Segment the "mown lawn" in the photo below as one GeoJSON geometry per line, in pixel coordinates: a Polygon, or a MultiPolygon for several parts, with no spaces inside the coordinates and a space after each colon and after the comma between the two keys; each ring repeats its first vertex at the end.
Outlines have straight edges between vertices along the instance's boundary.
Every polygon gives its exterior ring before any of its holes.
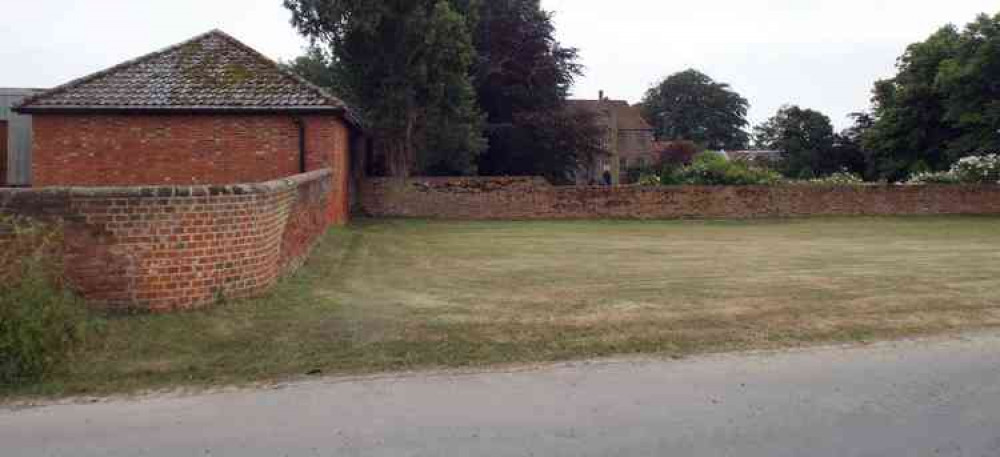
{"type": "Polygon", "coordinates": [[[361,221],[349,228],[331,230],[302,272],[285,281],[272,296],[179,315],[113,317],[100,320],[100,336],[91,337],[68,371],[30,388],[0,390],[0,396],[100,394],[189,385],[239,384],[315,374],[332,375],[443,367],[467,367],[642,353],[681,356],[700,352],[786,347],[817,343],[885,339],[991,327],[1000,325],[1000,218],[979,217],[801,219],[746,222],[497,222],[361,221]]]}

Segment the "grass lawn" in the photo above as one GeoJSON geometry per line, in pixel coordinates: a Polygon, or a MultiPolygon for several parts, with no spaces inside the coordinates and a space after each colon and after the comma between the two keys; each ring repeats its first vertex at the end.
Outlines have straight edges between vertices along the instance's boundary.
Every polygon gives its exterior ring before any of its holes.
{"type": "Polygon", "coordinates": [[[330,231],[303,271],[285,281],[271,297],[225,304],[210,310],[176,315],[102,318],[100,335],[89,340],[68,371],[32,388],[0,391],[0,396],[98,394],[183,385],[209,385],[273,380],[307,374],[351,374],[433,367],[462,367],[640,353],[680,356],[702,352],[785,347],[817,343],[893,338],[998,326],[1000,322],[1000,217],[930,217],[926,218],[830,218],[741,222],[439,222],[395,220],[361,221],[349,228],[330,231]]]}

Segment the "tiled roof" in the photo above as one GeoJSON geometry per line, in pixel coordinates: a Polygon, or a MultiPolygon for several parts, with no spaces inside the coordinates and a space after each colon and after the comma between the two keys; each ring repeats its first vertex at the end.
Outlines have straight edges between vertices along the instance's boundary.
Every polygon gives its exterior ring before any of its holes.
{"type": "Polygon", "coordinates": [[[652,126],[642,117],[641,112],[638,106],[630,106],[628,102],[623,100],[588,100],[577,99],[573,100],[566,100],[570,109],[587,111],[593,113],[603,119],[605,123],[610,123],[610,114],[612,109],[616,111],[618,118],[618,128],[622,130],[653,130],[652,126]]]}
{"type": "Polygon", "coordinates": [[[349,116],[346,105],[338,98],[281,67],[273,61],[221,31],[214,30],[192,39],[41,93],[25,100],[17,109],[26,112],[59,111],[121,110],[164,111],[172,110],[199,111],[229,110],[236,111],[339,111],[349,116]]]}

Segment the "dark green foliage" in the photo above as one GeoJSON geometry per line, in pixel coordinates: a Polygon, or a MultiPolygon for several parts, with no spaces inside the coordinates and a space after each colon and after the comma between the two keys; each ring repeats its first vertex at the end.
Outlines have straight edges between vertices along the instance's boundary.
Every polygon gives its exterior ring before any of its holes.
{"type": "Polygon", "coordinates": [[[880,178],[900,180],[915,172],[933,170],[945,170],[959,158],[1000,148],[1000,59],[1000,14],[993,17],[982,15],[961,31],[952,24],[940,29],[926,40],[909,46],[899,61],[897,76],[876,83],[873,100],[875,124],[864,136],[865,144],[873,153],[873,169],[880,178]]]}
{"type": "Polygon", "coordinates": [[[541,8],[540,0],[489,0],[481,3],[475,41],[478,58],[473,70],[479,104],[487,115],[489,146],[478,162],[480,173],[486,175],[541,175],[557,182],[569,182],[580,163],[589,162],[594,154],[601,153],[599,145],[603,132],[593,127],[593,119],[583,114],[565,112],[565,99],[575,78],[581,74],[577,49],[561,46],[556,40],[551,14],[541,8]]]}
{"type": "Polygon", "coordinates": [[[785,154],[781,168],[785,175],[794,178],[812,178],[838,171],[841,165],[830,155],[836,141],[832,124],[828,117],[816,111],[795,106],[786,106],[781,108],[775,116],[754,129],[757,146],[764,149],[779,150],[785,154]]]}
{"type": "Polygon", "coordinates": [[[293,13],[292,24],[316,44],[329,49],[329,61],[335,64],[335,81],[343,86],[371,130],[377,155],[381,157],[389,174],[401,176],[432,169],[443,169],[462,174],[474,173],[474,159],[486,145],[482,135],[482,118],[476,105],[470,70],[475,60],[471,31],[475,28],[477,2],[465,0],[420,0],[404,1],[382,0],[285,0],[284,5],[293,13]]]}
{"type": "Polygon", "coordinates": [[[943,62],[937,76],[937,84],[946,96],[944,121],[958,131],[958,136],[948,144],[947,151],[950,158],[956,159],[978,152],[1000,150],[1000,14],[990,17],[984,14],[968,25],[961,35],[952,58],[943,62]]]}
{"type": "Polygon", "coordinates": [[[864,146],[864,135],[870,130],[874,123],[874,119],[869,113],[853,113],[849,116],[854,119],[854,124],[840,133],[836,135],[833,148],[826,157],[827,170],[837,168],[837,172],[844,171],[861,176],[871,182],[879,179],[873,157],[873,153],[864,146]]]}
{"type": "Polygon", "coordinates": [[[572,184],[578,164],[594,156],[603,152],[599,139],[603,133],[589,113],[562,110],[549,113],[522,113],[515,117],[517,124],[517,128],[498,128],[490,133],[491,148],[505,153],[488,155],[489,165],[482,168],[492,170],[498,175],[544,176],[554,184],[572,184]]]}
{"type": "Polygon", "coordinates": [[[658,85],[648,90],[641,104],[644,117],[655,127],[657,138],[661,140],[690,140],[710,149],[743,149],[747,147],[749,136],[744,130],[748,125],[746,118],[750,102],[731,89],[728,84],[716,82],[706,75],[692,68],[668,77],[658,85]]]}
{"type": "Polygon", "coordinates": [[[518,113],[553,111],[560,109],[575,78],[581,74],[581,66],[576,63],[578,53],[577,49],[564,47],[557,42],[551,13],[543,10],[539,0],[489,0],[481,3],[474,40],[478,57],[473,69],[479,103],[488,116],[488,122],[492,125],[512,123],[518,113]]]}

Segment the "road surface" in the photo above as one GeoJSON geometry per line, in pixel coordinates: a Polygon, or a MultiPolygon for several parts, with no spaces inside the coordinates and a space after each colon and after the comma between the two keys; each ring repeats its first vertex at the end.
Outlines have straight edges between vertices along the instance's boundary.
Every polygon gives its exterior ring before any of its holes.
{"type": "Polygon", "coordinates": [[[780,353],[717,355],[681,360],[627,360],[566,364],[501,373],[423,374],[366,379],[313,381],[267,389],[115,400],[92,404],[65,404],[18,410],[0,410],[0,456],[39,456],[549,456],[1000,456],[1000,334],[981,335],[854,347],[820,348],[780,353]]]}

